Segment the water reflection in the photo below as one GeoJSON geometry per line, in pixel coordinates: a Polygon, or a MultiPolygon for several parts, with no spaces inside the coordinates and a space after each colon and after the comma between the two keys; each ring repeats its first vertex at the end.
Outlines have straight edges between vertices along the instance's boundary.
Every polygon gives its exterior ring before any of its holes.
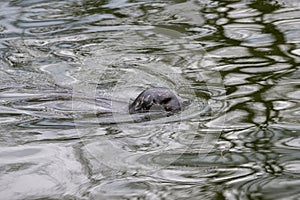
{"type": "Polygon", "coordinates": [[[0,121],[1,131],[0,196],[7,199],[73,198],[78,199],[169,199],[188,198],[211,199],[298,199],[299,175],[299,82],[299,3],[295,1],[164,1],[157,2],[127,1],[25,1],[5,1],[1,3],[0,20],[0,121]],[[177,115],[159,118],[146,122],[136,122],[128,112],[128,104],[145,88],[154,86],[167,87],[176,91],[181,97],[191,100],[189,108],[177,115]]]}

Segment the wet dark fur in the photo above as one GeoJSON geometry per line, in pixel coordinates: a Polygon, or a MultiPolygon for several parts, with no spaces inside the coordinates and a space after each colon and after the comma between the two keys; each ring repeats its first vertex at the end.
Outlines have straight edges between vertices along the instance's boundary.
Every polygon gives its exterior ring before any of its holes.
{"type": "Polygon", "coordinates": [[[139,113],[143,113],[151,111],[166,111],[172,113],[179,112],[182,108],[182,107],[180,99],[172,90],[165,88],[155,87],[157,88],[150,88],[143,91],[134,101],[134,102],[129,105],[129,112],[130,114],[139,113]]]}

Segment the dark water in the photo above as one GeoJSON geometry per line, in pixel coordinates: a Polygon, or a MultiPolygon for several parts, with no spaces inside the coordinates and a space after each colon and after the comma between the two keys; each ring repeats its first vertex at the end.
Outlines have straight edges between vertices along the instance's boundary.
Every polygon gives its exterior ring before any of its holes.
{"type": "Polygon", "coordinates": [[[3,0],[0,4],[0,127],[0,199],[177,199],[300,199],[300,69],[300,3],[296,0],[258,1],[133,1],[115,0],[107,1],[73,0],[58,1],[34,0],[3,0]],[[136,121],[140,116],[128,116],[128,104],[145,88],[155,86],[172,88],[182,97],[191,101],[191,105],[181,113],[171,116],[154,117],[151,121],[136,121]]]}

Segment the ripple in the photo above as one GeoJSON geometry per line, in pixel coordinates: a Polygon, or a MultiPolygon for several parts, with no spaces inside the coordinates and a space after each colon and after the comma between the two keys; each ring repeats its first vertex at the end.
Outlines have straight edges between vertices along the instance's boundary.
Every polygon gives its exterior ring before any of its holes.
{"type": "Polygon", "coordinates": [[[151,184],[151,180],[143,180],[140,178],[124,178],[122,179],[118,179],[102,181],[102,183],[95,187],[90,190],[89,198],[95,199],[103,198],[107,199],[116,198],[146,198],[144,199],[158,198],[157,194],[153,194],[155,187],[151,184]]]}
{"type": "Polygon", "coordinates": [[[294,102],[278,101],[273,101],[273,109],[276,110],[286,110],[291,109],[296,107],[296,103],[294,102]]]}
{"type": "Polygon", "coordinates": [[[73,179],[73,183],[77,182],[79,179],[86,180],[86,177],[82,174],[81,167],[72,154],[69,148],[60,146],[60,147],[53,145],[46,144],[42,146],[38,145],[32,145],[28,146],[22,145],[22,147],[6,147],[5,149],[1,148],[0,156],[2,161],[1,166],[1,170],[6,169],[6,173],[1,176],[0,185],[2,198],[14,199],[27,198],[31,199],[34,198],[42,198],[43,195],[56,196],[64,196],[64,192],[68,189],[70,193],[76,194],[79,188],[74,184],[65,184],[73,179]],[[79,172],[80,176],[74,177],[70,174],[79,172]],[[31,184],[37,181],[40,184],[31,184]]]}
{"type": "Polygon", "coordinates": [[[300,147],[300,138],[294,137],[292,138],[286,138],[282,140],[278,141],[278,145],[285,148],[286,149],[299,149],[300,147]]]}
{"type": "Polygon", "coordinates": [[[294,82],[290,80],[284,80],[282,81],[276,85],[273,86],[272,89],[271,89],[264,94],[265,99],[268,100],[276,100],[279,98],[283,99],[290,100],[290,98],[294,98],[296,101],[298,98],[297,94],[295,97],[295,95],[293,95],[298,93],[296,88],[299,84],[298,82],[294,82]],[[289,97],[286,95],[290,94],[290,96],[289,97]]]}
{"type": "Polygon", "coordinates": [[[263,179],[258,179],[251,182],[240,188],[240,189],[244,189],[248,190],[250,194],[247,194],[252,198],[259,198],[263,197],[269,199],[284,199],[288,196],[293,199],[297,199],[299,196],[297,189],[299,182],[300,181],[286,178],[281,178],[267,177],[263,179]],[[276,191],[276,193],[273,192],[276,191]]]}
{"type": "MultiPolygon", "coordinates": [[[[99,163],[114,169],[120,169],[124,170],[127,168],[138,167],[141,169],[148,169],[156,171],[160,168],[170,165],[181,157],[184,152],[192,148],[197,149],[197,153],[208,151],[212,148],[218,136],[218,132],[214,136],[210,136],[203,132],[203,136],[199,137],[192,133],[189,133],[183,129],[177,133],[168,125],[157,125],[155,126],[145,126],[133,129],[121,129],[119,134],[112,136],[108,135],[96,142],[85,141],[86,145],[87,153],[91,154],[99,163]],[[173,137],[173,141],[169,139],[173,137]]],[[[205,154],[201,155],[199,154],[200,156],[205,156],[205,154]]]]}
{"type": "Polygon", "coordinates": [[[247,48],[239,46],[234,46],[236,47],[231,47],[219,48],[218,50],[210,52],[212,54],[216,57],[231,58],[235,58],[246,57],[250,55],[247,48]]]}
{"type": "Polygon", "coordinates": [[[299,13],[299,10],[295,9],[288,9],[286,10],[284,9],[279,12],[272,14],[266,16],[266,21],[270,21],[274,23],[273,24],[277,26],[280,31],[284,33],[286,42],[291,43],[295,43],[299,42],[299,37],[296,35],[299,35],[299,30],[300,32],[299,25],[300,21],[298,13],[299,13]]]}
{"type": "Polygon", "coordinates": [[[290,67],[291,69],[291,65],[287,64],[284,64],[280,63],[282,64],[277,64],[261,67],[249,68],[251,67],[245,68],[244,68],[240,71],[244,72],[249,73],[254,73],[261,72],[259,73],[270,72],[274,72],[272,73],[276,72],[289,69],[290,67]]]}
{"type": "Polygon", "coordinates": [[[229,24],[224,26],[225,32],[225,36],[232,39],[237,40],[243,41],[242,45],[245,46],[250,46],[261,47],[271,45],[275,40],[271,34],[263,34],[261,33],[263,28],[265,28],[261,25],[255,24],[246,24],[248,25],[242,24],[229,24]]]}
{"type": "Polygon", "coordinates": [[[229,184],[233,184],[236,182],[240,181],[251,180],[255,178],[255,172],[253,169],[245,167],[240,167],[242,168],[229,168],[223,169],[221,168],[216,170],[220,178],[216,178],[212,181],[217,182],[222,182],[226,181],[229,184]],[[223,174],[224,175],[219,175],[221,174],[223,174]]]}
{"type": "Polygon", "coordinates": [[[257,10],[250,8],[245,7],[243,4],[239,3],[231,4],[227,7],[235,8],[237,9],[232,10],[228,13],[228,17],[232,19],[248,18],[258,16],[260,14],[257,10]]]}
{"type": "Polygon", "coordinates": [[[192,37],[191,35],[192,39],[196,39],[207,36],[214,34],[217,31],[215,27],[204,25],[205,26],[198,27],[194,27],[189,30],[194,33],[192,37]]]}
{"type": "Polygon", "coordinates": [[[295,176],[300,175],[300,169],[299,165],[300,167],[299,163],[300,165],[299,161],[288,161],[283,164],[284,170],[287,173],[293,174],[295,176]]]}

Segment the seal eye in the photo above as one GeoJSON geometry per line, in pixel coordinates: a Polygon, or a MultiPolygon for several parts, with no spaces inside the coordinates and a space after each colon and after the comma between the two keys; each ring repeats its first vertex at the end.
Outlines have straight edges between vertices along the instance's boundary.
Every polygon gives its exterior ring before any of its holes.
{"type": "Polygon", "coordinates": [[[171,98],[169,97],[164,99],[160,102],[163,104],[166,104],[171,101],[171,98]]]}

